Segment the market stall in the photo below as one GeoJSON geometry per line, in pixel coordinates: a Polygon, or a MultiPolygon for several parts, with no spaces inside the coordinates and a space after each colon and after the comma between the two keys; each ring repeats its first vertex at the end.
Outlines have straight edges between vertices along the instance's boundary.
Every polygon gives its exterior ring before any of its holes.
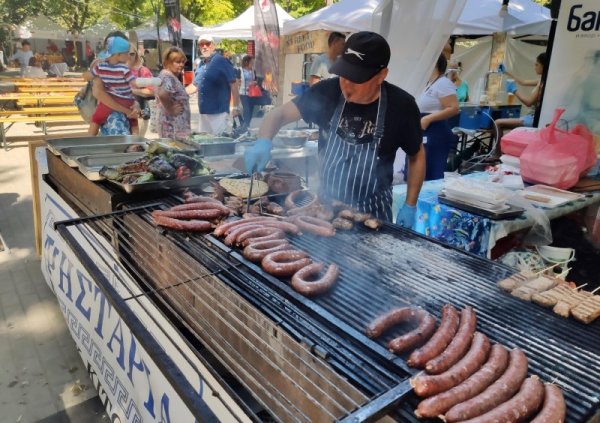
{"type": "MultiPolygon", "coordinates": [[[[50,149],[38,149],[40,200],[42,211],[42,269],[65,314],[69,328],[113,421],[367,421],[373,419],[404,422],[419,421],[414,412],[419,400],[410,381],[421,371],[407,364],[408,352],[390,353],[386,343],[408,330],[405,324],[377,337],[370,329],[375,319],[398,307],[415,307],[435,322],[446,309],[457,307],[464,316],[477,314],[477,330],[494,341],[527,356],[530,380],[556,383],[563,388],[569,422],[583,422],[592,417],[599,405],[596,382],[600,376],[600,320],[584,326],[573,319],[561,319],[548,310],[504,293],[495,283],[516,273],[511,268],[463,252],[388,223],[375,222],[374,229],[356,221],[353,227],[330,232],[326,224],[317,230],[307,224],[299,235],[292,229],[306,218],[289,219],[273,217],[287,208],[290,215],[315,202],[310,190],[291,191],[292,185],[252,205],[264,226],[275,225],[290,231],[284,241],[318,262],[337,265],[340,274],[327,291],[311,296],[288,277],[273,275],[276,271],[258,263],[233,242],[252,230],[234,217],[214,231],[207,220],[175,222],[176,226],[212,228],[202,233],[170,229],[169,211],[198,209],[197,216],[221,216],[223,205],[245,208],[247,179],[239,192],[240,179],[228,174],[229,184],[218,183],[231,194],[220,203],[201,195],[203,185],[219,175],[192,176],[194,184],[187,179],[158,182],[94,181],[101,163],[107,164],[106,146],[90,146],[95,153],[82,160],[72,148],[85,143],[82,138],[69,147],[67,142],[51,142],[50,149]],[[97,168],[70,167],[69,160],[97,168]],[[183,186],[191,188],[194,194],[184,194],[183,186]],[[231,237],[234,225],[238,225],[236,237],[231,237]],[[238,201],[230,197],[237,189],[238,201]]],[[[255,189],[271,189],[275,186],[253,181],[255,189]]],[[[138,139],[128,138],[119,144],[144,144],[138,139]]],[[[518,390],[523,379],[509,379],[518,390]]],[[[476,342],[472,354],[480,354],[476,342]]]]}

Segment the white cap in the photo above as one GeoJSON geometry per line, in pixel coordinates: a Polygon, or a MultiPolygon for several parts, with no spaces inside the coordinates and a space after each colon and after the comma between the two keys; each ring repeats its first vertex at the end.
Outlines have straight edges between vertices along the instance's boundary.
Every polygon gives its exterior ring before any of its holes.
{"type": "Polygon", "coordinates": [[[203,34],[199,37],[198,41],[208,41],[212,43],[214,43],[214,39],[213,39],[212,35],[207,34],[203,34]]]}

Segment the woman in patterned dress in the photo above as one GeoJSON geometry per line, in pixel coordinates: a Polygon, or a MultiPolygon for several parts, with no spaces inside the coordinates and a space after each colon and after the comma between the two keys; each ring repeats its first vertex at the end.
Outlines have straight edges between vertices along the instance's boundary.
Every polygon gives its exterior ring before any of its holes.
{"type": "Polygon", "coordinates": [[[191,117],[189,101],[189,96],[181,80],[181,78],[186,60],[186,56],[182,50],[176,47],[171,47],[165,52],[163,62],[163,69],[160,73],[161,84],[156,91],[156,95],[158,110],[158,133],[161,138],[182,139],[188,138],[191,133],[191,117]]]}

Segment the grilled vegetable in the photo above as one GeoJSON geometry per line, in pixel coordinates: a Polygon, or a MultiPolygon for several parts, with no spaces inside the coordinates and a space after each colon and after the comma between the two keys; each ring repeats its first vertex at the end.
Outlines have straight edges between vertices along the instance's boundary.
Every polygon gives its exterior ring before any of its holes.
{"type": "Polygon", "coordinates": [[[105,166],[100,169],[99,174],[107,179],[112,180],[118,180],[122,179],[122,175],[119,173],[117,169],[105,166]]]}
{"type": "Polygon", "coordinates": [[[191,157],[184,154],[178,153],[174,153],[170,158],[170,163],[176,168],[185,167],[193,173],[201,164],[197,160],[191,157]]]}
{"type": "Polygon", "coordinates": [[[169,163],[165,160],[158,157],[154,157],[150,162],[148,166],[148,171],[152,173],[156,179],[164,180],[173,179],[176,177],[176,169],[169,163]]]}
{"type": "Polygon", "coordinates": [[[179,180],[185,179],[189,178],[192,174],[191,170],[188,167],[184,166],[179,166],[176,171],[176,179],[179,180]]]}

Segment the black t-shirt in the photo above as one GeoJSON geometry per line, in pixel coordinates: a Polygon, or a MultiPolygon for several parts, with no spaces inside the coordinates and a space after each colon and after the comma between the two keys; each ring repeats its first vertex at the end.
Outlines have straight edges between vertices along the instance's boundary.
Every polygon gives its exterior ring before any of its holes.
{"type": "MultiPolygon", "coordinates": [[[[422,141],[422,131],[420,125],[420,113],[414,98],[405,91],[391,84],[384,82],[383,88],[387,90],[387,108],[384,124],[384,134],[379,147],[379,168],[377,172],[383,179],[385,185],[391,185],[393,174],[393,164],[397,149],[401,147],[407,155],[412,156],[419,151],[422,141]]],[[[305,121],[318,125],[321,131],[329,132],[330,121],[342,94],[338,77],[323,80],[312,86],[302,95],[293,100],[305,121]]],[[[377,100],[370,104],[364,105],[352,103],[346,103],[339,123],[333,123],[339,127],[333,129],[350,137],[354,139],[356,143],[370,142],[375,128],[377,112],[379,101],[377,100]]],[[[324,147],[325,137],[321,137],[319,141],[319,151],[324,147]]]]}

